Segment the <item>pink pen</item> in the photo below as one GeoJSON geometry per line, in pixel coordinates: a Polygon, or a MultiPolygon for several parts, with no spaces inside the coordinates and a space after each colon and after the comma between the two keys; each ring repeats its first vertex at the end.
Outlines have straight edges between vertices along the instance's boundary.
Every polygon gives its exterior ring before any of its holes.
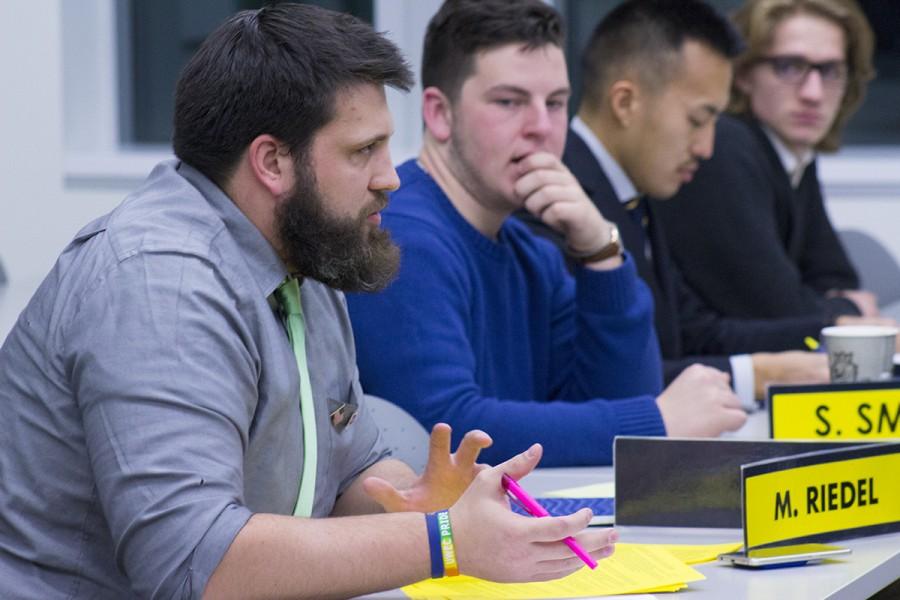
{"type": "MultiPolygon", "coordinates": [[[[512,495],[517,502],[530,514],[535,517],[546,517],[551,515],[536,501],[513,479],[504,473],[502,479],[502,484],[505,490],[512,495]]],[[[564,538],[563,542],[591,569],[597,568],[597,563],[577,542],[572,536],[564,538]]]]}

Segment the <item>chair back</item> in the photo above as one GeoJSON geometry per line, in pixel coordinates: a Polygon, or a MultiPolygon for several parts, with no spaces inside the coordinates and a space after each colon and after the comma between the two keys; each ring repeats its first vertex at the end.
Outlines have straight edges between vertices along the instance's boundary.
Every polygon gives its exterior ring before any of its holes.
{"type": "Polygon", "coordinates": [[[857,230],[848,229],[840,231],[839,236],[850,260],[856,269],[859,276],[861,289],[869,290],[877,295],[879,306],[884,307],[900,301],[900,266],[891,253],[876,239],[867,233],[857,230]]]}
{"type": "Polygon", "coordinates": [[[430,436],[427,430],[411,415],[399,406],[379,397],[366,394],[366,404],[381,431],[384,440],[392,452],[393,457],[409,465],[417,474],[421,474],[427,463],[430,436]]]}

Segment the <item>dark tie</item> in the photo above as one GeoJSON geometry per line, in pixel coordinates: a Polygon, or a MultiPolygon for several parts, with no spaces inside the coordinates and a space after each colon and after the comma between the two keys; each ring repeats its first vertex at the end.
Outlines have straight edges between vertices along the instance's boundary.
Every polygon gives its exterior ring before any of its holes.
{"type": "Polygon", "coordinates": [[[649,217],[647,209],[647,199],[643,196],[637,196],[626,202],[624,206],[627,212],[636,225],[640,234],[640,244],[643,248],[645,258],[652,263],[652,250],[649,239],[648,231],[649,221],[649,217]]]}
{"type": "Polygon", "coordinates": [[[317,435],[314,405],[307,363],[305,341],[305,324],[300,297],[299,281],[294,277],[289,277],[276,289],[275,296],[282,310],[284,322],[293,348],[300,379],[300,404],[302,420],[304,444],[304,454],[303,467],[298,497],[294,511],[294,516],[311,517],[315,490],[317,453],[317,435]]]}

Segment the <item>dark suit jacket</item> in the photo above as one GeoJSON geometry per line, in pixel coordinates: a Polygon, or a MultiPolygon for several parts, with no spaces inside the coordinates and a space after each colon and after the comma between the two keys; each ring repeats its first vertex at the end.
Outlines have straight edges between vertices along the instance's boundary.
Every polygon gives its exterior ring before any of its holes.
{"type": "Polygon", "coordinates": [[[793,189],[776,150],[758,123],[724,115],[717,124],[714,156],[700,167],[693,181],[685,185],[674,198],[658,208],[657,221],[666,231],[672,257],[681,268],[686,280],[706,304],[723,315],[747,318],[764,318],[813,315],[828,321],[841,314],[860,314],[853,303],[843,298],[825,299],[824,294],[831,289],[853,289],[858,287],[858,278],[838,239],[825,211],[815,161],[808,166],[797,189],[793,189]]]}
{"type": "MultiPolygon", "coordinates": [[[[562,159],[605,218],[617,224],[625,247],[635,261],[639,273],[652,291],[655,304],[655,325],[664,361],[664,370],[667,383],[691,363],[702,363],[730,372],[729,354],[775,351],[805,348],[803,341],[806,336],[817,337],[824,323],[818,318],[804,318],[752,320],[723,318],[704,304],[683,279],[679,270],[670,258],[664,232],[657,222],[658,202],[648,202],[648,237],[652,253],[652,262],[648,261],[641,244],[640,226],[633,220],[617,197],[606,175],[586,144],[578,135],[570,130],[562,159]]],[[[517,215],[527,222],[536,233],[552,240],[562,249],[565,245],[561,237],[530,215],[521,212],[517,215]]]]}

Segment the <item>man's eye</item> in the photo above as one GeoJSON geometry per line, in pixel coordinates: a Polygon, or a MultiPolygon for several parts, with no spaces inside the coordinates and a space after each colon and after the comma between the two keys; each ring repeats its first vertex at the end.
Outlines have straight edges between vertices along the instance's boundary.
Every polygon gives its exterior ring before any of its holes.
{"type": "Polygon", "coordinates": [[[839,81],[846,78],[846,66],[841,62],[831,62],[829,63],[822,63],[819,67],[820,74],[823,79],[839,81]]]}
{"type": "Polygon", "coordinates": [[[790,58],[782,58],[774,63],[775,70],[781,74],[789,76],[797,76],[805,74],[809,67],[807,62],[801,59],[792,57],[790,58]]]}

